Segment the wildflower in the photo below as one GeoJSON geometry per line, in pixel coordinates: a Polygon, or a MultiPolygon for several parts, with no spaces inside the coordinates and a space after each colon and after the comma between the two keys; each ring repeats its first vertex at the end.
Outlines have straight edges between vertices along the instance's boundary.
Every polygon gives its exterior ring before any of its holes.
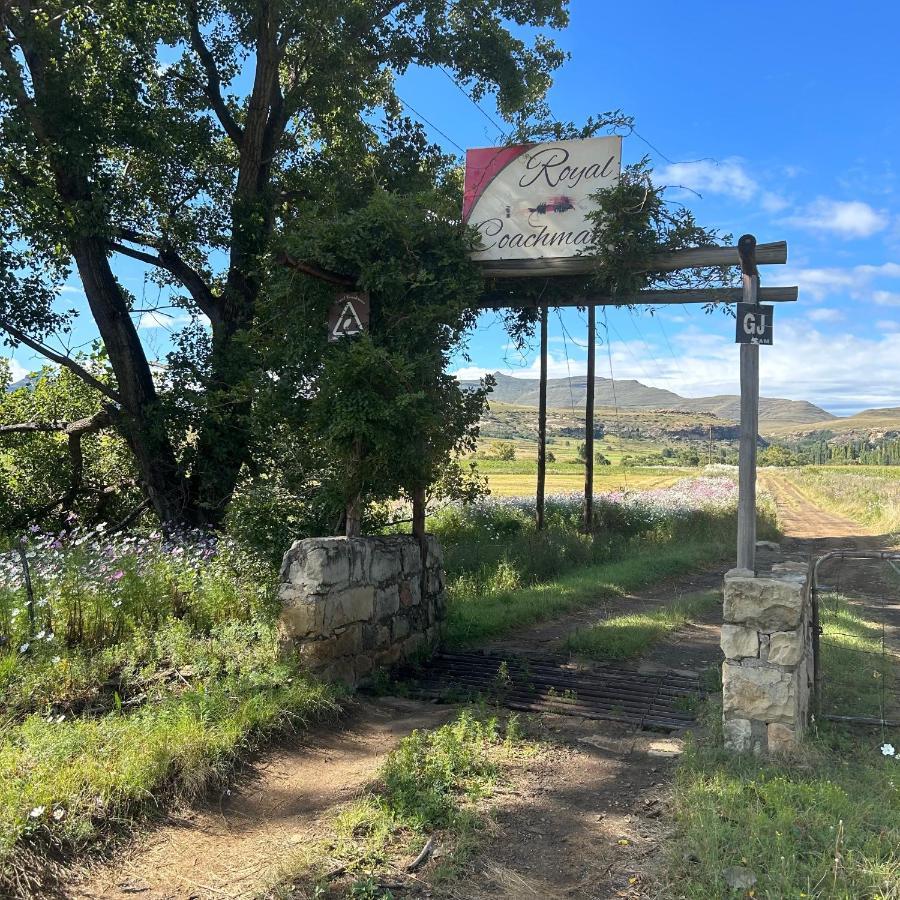
{"type": "Polygon", "coordinates": [[[35,640],[40,640],[44,639],[46,632],[42,628],[42,630],[38,632],[35,636],[35,640]]]}
{"type": "Polygon", "coordinates": [[[30,643],[26,642],[21,645],[20,644],[19,651],[20,653],[24,653],[29,649],[30,643]]]}
{"type": "Polygon", "coordinates": [[[57,655],[52,658],[52,664],[57,665],[62,661],[60,656],[57,655]]]}
{"type": "Polygon", "coordinates": [[[53,810],[52,817],[56,822],[60,822],[66,816],[66,812],[62,807],[58,807],[53,810]]]}
{"type": "Polygon", "coordinates": [[[113,573],[111,577],[113,580],[118,581],[122,579],[125,575],[125,572],[120,569],[113,573]]]}
{"type": "Polygon", "coordinates": [[[53,641],[56,635],[52,632],[48,632],[45,639],[48,643],[53,641]]]}
{"type": "Polygon", "coordinates": [[[884,743],[880,749],[882,754],[887,757],[891,757],[895,756],[896,752],[894,746],[889,743],[884,743]]]}
{"type": "Polygon", "coordinates": [[[29,818],[33,819],[37,819],[44,815],[45,810],[45,806],[41,805],[42,806],[37,806],[31,809],[29,813],[29,818]]]}

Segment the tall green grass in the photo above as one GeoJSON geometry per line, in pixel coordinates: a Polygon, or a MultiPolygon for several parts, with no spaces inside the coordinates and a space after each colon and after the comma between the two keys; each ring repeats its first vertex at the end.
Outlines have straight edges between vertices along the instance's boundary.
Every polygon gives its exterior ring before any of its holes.
{"type": "MultiPolygon", "coordinates": [[[[660,895],[711,900],[746,895],[729,889],[723,872],[734,865],[750,869],[758,879],[753,896],[761,898],[826,898],[896,900],[900,897],[900,761],[880,754],[881,734],[852,733],[838,727],[821,727],[791,760],[770,760],[724,752],[716,740],[689,739],[677,773],[674,794],[676,834],[669,847],[668,885],[672,892],[660,895]]],[[[900,745],[900,735],[894,735],[894,743],[900,745]]]]}

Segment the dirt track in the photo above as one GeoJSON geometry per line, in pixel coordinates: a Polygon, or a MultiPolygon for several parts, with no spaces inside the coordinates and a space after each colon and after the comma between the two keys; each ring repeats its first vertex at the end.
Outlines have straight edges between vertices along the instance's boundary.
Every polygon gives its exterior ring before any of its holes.
{"type": "MultiPolygon", "coordinates": [[[[543,719],[551,739],[550,750],[514,776],[514,783],[495,799],[493,826],[481,851],[472,860],[466,877],[448,888],[431,890],[426,878],[393,896],[443,896],[466,900],[485,898],[585,898],[668,896],[656,880],[669,823],[667,795],[682,740],[638,732],[616,724],[556,716],[543,719]]],[[[330,815],[364,788],[392,746],[415,727],[434,727],[452,715],[452,708],[390,698],[361,701],[343,727],[307,736],[303,745],[273,750],[261,757],[250,773],[237,779],[232,794],[182,811],[122,849],[111,863],[97,865],[73,880],[65,895],[72,900],[140,898],[170,900],[255,897],[277,876],[279,865],[300,843],[321,832],[330,815]]],[[[786,555],[800,560],[836,547],[884,547],[885,541],[843,518],[819,509],[783,479],[766,473],[761,484],[777,497],[786,555]]],[[[698,670],[718,662],[718,621],[695,622],[648,653],[641,666],[698,670]]],[[[549,649],[570,630],[617,611],[619,602],[529,629],[503,643],[509,649],[549,649]]],[[[720,572],[684,578],[622,601],[634,609],[655,607],[680,593],[705,589],[720,581],[720,572]]],[[[763,554],[762,566],[776,557],[763,554]]]]}

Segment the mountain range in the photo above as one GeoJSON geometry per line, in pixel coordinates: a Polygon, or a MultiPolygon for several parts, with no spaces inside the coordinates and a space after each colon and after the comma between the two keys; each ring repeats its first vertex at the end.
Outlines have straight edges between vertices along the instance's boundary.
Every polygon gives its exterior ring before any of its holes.
{"type": "MultiPolygon", "coordinates": [[[[738,422],[740,414],[740,398],[735,395],[720,395],[698,398],[685,398],[671,391],[647,386],[636,380],[612,380],[599,377],[595,379],[595,405],[628,409],[650,409],[713,414],[724,421],[738,422]]],[[[786,423],[801,425],[830,422],[838,417],[809,402],[760,397],[760,421],[771,424],[786,423]]],[[[539,380],[513,377],[496,372],[494,376],[497,382],[488,400],[515,406],[538,407],[539,380]]],[[[586,402],[587,378],[582,375],[570,378],[547,379],[547,403],[550,408],[582,410],[586,402]]],[[[462,381],[462,386],[477,387],[478,381],[462,381]]]]}

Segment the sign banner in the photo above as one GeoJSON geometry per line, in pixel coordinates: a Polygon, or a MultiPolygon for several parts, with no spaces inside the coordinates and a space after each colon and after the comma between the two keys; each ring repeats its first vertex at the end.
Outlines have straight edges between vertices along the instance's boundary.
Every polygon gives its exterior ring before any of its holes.
{"type": "Polygon", "coordinates": [[[347,337],[352,337],[360,334],[368,328],[369,320],[369,295],[363,291],[358,293],[344,293],[337,296],[329,311],[328,328],[328,342],[335,342],[347,337]]]}
{"type": "Polygon", "coordinates": [[[745,303],[738,303],[736,313],[736,337],[735,342],[741,344],[755,344],[769,346],[773,344],[773,322],[774,306],[745,303]]]}
{"type": "Polygon", "coordinates": [[[509,260],[571,257],[590,246],[593,227],[585,215],[594,208],[589,195],[615,185],[621,171],[621,136],[467,150],[463,214],[464,221],[477,228],[481,236],[481,247],[473,253],[474,260],[509,260]]]}

